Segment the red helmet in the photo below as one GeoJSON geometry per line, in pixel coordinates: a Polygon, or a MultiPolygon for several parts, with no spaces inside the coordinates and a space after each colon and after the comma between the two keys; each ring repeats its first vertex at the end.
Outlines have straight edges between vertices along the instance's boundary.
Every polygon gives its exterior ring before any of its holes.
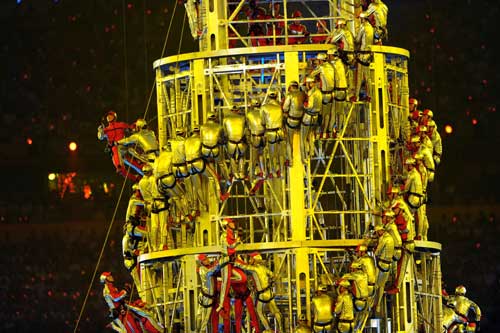
{"type": "Polygon", "coordinates": [[[258,251],[253,251],[255,252],[250,253],[250,257],[257,261],[261,261],[262,260],[262,256],[261,255],[258,251]]]}
{"type": "Polygon", "coordinates": [[[101,283],[105,283],[108,277],[110,277],[112,275],[111,272],[105,272],[101,273],[100,277],[100,281],[101,283]]]}
{"type": "Polygon", "coordinates": [[[226,224],[232,223],[236,225],[236,221],[234,219],[230,218],[224,218],[222,222],[223,225],[228,225],[226,224]]]}
{"type": "Polygon", "coordinates": [[[429,109],[424,109],[423,114],[423,115],[427,115],[429,118],[433,118],[433,111],[429,109]]]}
{"type": "Polygon", "coordinates": [[[106,114],[106,119],[109,121],[107,122],[112,121],[117,119],[117,114],[116,112],[111,110],[110,112],[109,110],[106,114]],[[111,120],[110,121],[108,117],[110,117],[110,116],[114,118],[111,120]]]}
{"type": "Polygon", "coordinates": [[[412,105],[418,106],[418,100],[414,98],[410,98],[409,100],[409,104],[412,105]]]}
{"type": "Polygon", "coordinates": [[[324,20],[320,20],[316,22],[316,26],[318,29],[321,28],[326,28],[327,26],[326,21],[324,20]]]}
{"type": "Polygon", "coordinates": [[[200,262],[208,258],[206,254],[199,254],[197,257],[197,258],[200,262]]]}
{"type": "Polygon", "coordinates": [[[292,13],[292,18],[295,18],[302,17],[302,15],[301,11],[297,10],[292,13]]]}

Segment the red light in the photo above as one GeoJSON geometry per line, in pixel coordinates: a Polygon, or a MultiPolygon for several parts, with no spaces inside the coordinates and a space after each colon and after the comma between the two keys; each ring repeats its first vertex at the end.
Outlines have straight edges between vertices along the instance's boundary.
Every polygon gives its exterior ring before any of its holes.
{"type": "Polygon", "coordinates": [[[68,147],[70,151],[76,151],[78,147],[76,143],[77,142],[73,142],[73,141],[69,143],[68,147]]]}
{"type": "Polygon", "coordinates": [[[28,145],[32,145],[33,143],[32,139],[31,138],[27,138],[26,141],[26,142],[28,145]]]}
{"type": "Polygon", "coordinates": [[[83,188],[84,196],[85,199],[90,199],[92,195],[92,190],[89,184],[85,184],[83,188]]]}
{"type": "Polygon", "coordinates": [[[453,132],[453,128],[452,126],[448,124],[449,125],[446,125],[444,129],[445,129],[445,133],[448,134],[454,133],[453,132]]]}
{"type": "Polygon", "coordinates": [[[472,121],[472,123],[474,126],[478,124],[478,120],[475,118],[473,118],[472,121]]]}

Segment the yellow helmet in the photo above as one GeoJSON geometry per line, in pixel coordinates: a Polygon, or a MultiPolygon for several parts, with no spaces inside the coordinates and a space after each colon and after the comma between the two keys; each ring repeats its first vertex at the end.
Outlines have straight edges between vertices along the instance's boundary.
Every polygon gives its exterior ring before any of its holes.
{"type": "Polygon", "coordinates": [[[315,78],[310,76],[307,76],[305,80],[306,83],[313,83],[315,82],[315,78]]]}
{"type": "Polygon", "coordinates": [[[367,246],[362,244],[358,245],[356,248],[356,252],[366,252],[367,250],[367,246]]]}
{"type": "Polygon", "coordinates": [[[460,285],[455,288],[455,294],[458,295],[462,295],[462,296],[466,294],[466,290],[465,286],[461,285],[460,285]]]}
{"type": "Polygon", "coordinates": [[[148,173],[153,171],[153,169],[151,165],[149,164],[145,164],[142,168],[142,172],[144,173],[148,173]]]}
{"type": "Polygon", "coordinates": [[[208,112],[207,113],[207,119],[211,120],[215,120],[216,118],[216,114],[214,112],[210,111],[208,112]]]}
{"type": "Polygon", "coordinates": [[[416,164],[416,160],[412,157],[408,157],[405,161],[405,165],[414,165],[416,164]]]}
{"type": "Polygon", "coordinates": [[[269,97],[273,99],[277,97],[278,95],[278,93],[276,89],[272,88],[270,90],[269,88],[268,95],[269,97]]]}
{"type": "Polygon", "coordinates": [[[318,287],[318,291],[326,292],[327,290],[327,286],[323,284],[320,284],[318,287]]]}
{"type": "Polygon", "coordinates": [[[350,268],[353,269],[360,269],[362,268],[362,264],[359,262],[355,261],[351,263],[350,268]]]}
{"type": "Polygon", "coordinates": [[[318,53],[316,57],[317,60],[325,60],[327,59],[327,55],[324,53],[318,53]]]}
{"type": "Polygon", "coordinates": [[[349,281],[345,279],[340,279],[337,283],[339,287],[342,287],[349,288],[351,285],[349,281]]]}
{"type": "Polygon", "coordinates": [[[185,131],[183,127],[179,126],[180,127],[177,127],[175,131],[176,131],[176,135],[181,135],[181,136],[185,134],[185,131]]]}
{"type": "Polygon", "coordinates": [[[261,104],[260,100],[256,98],[252,98],[251,101],[251,106],[254,107],[260,107],[261,105],[261,104]]]}
{"type": "Polygon", "coordinates": [[[146,127],[147,125],[147,123],[145,119],[140,118],[136,120],[135,125],[137,130],[140,130],[146,127]]]}

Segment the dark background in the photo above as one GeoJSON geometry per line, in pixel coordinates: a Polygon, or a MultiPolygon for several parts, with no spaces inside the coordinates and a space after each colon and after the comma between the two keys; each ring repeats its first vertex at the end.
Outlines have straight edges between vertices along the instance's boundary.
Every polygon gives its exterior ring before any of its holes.
{"type": "MultiPolygon", "coordinates": [[[[154,94],[147,109],[154,78],[152,62],[161,57],[175,1],[145,0],[128,1],[76,0],[5,0],[0,3],[1,42],[0,47],[1,74],[0,89],[0,170],[5,177],[0,197],[0,246],[4,268],[0,275],[0,328],[1,332],[72,331],[94,271],[123,181],[114,174],[109,158],[103,151],[105,145],[96,140],[96,129],[103,114],[110,110],[118,111],[119,119],[130,123],[147,112],[147,119],[155,124],[156,98],[154,94]],[[76,171],[75,192],[68,191],[61,200],[59,192],[51,190],[47,175],[52,172],[63,174],[76,171]],[[87,200],[82,199],[82,189],[85,184],[92,186],[92,196],[87,200]],[[72,140],[80,146],[76,152],[70,152],[66,146],[72,140]]],[[[496,218],[499,203],[498,134],[499,68],[496,49],[499,8],[497,1],[475,0],[407,1],[384,1],[389,7],[389,44],[411,50],[410,79],[411,95],[419,99],[423,107],[432,109],[443,139],[444,155],[430,192],[430,238],[443,243],[442,261],[444,280],[450,293],[459,282],[467,285],[468,295],[484,309],[483,330],[493,332],[498,325],[495,315],[499,309],[500,246],[496,242],[500,230],[496,218]],[[443,132],[444,125],[451,125],[454,130],[449,136],[443,132]]],[[[94,285],[80,324],[82,333],[103,331],[107,309],[100,295],[100,285],[94,285]]],[[[177,7],[164,56],[197,50],[186,25],[182,34],[183,8],[177,7]]],[[[120,260],[120,223],[114,223],[98,271],[114,270],[121,281],[128,279],[120,260]]],[[[118,207],[116,219],[123,220],[123,207],[118,207]]]]}

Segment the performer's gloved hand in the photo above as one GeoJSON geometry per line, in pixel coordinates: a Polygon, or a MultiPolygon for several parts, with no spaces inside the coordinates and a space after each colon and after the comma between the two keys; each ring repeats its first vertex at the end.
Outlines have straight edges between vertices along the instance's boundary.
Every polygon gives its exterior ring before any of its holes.
{"type": "Polygon", "coordinates": [[[126,294],[130,294],[130,293],[132,289],[132,287],[130,283],[125,283],[124,288],[124,290],[128,293],[126,294]]]}

